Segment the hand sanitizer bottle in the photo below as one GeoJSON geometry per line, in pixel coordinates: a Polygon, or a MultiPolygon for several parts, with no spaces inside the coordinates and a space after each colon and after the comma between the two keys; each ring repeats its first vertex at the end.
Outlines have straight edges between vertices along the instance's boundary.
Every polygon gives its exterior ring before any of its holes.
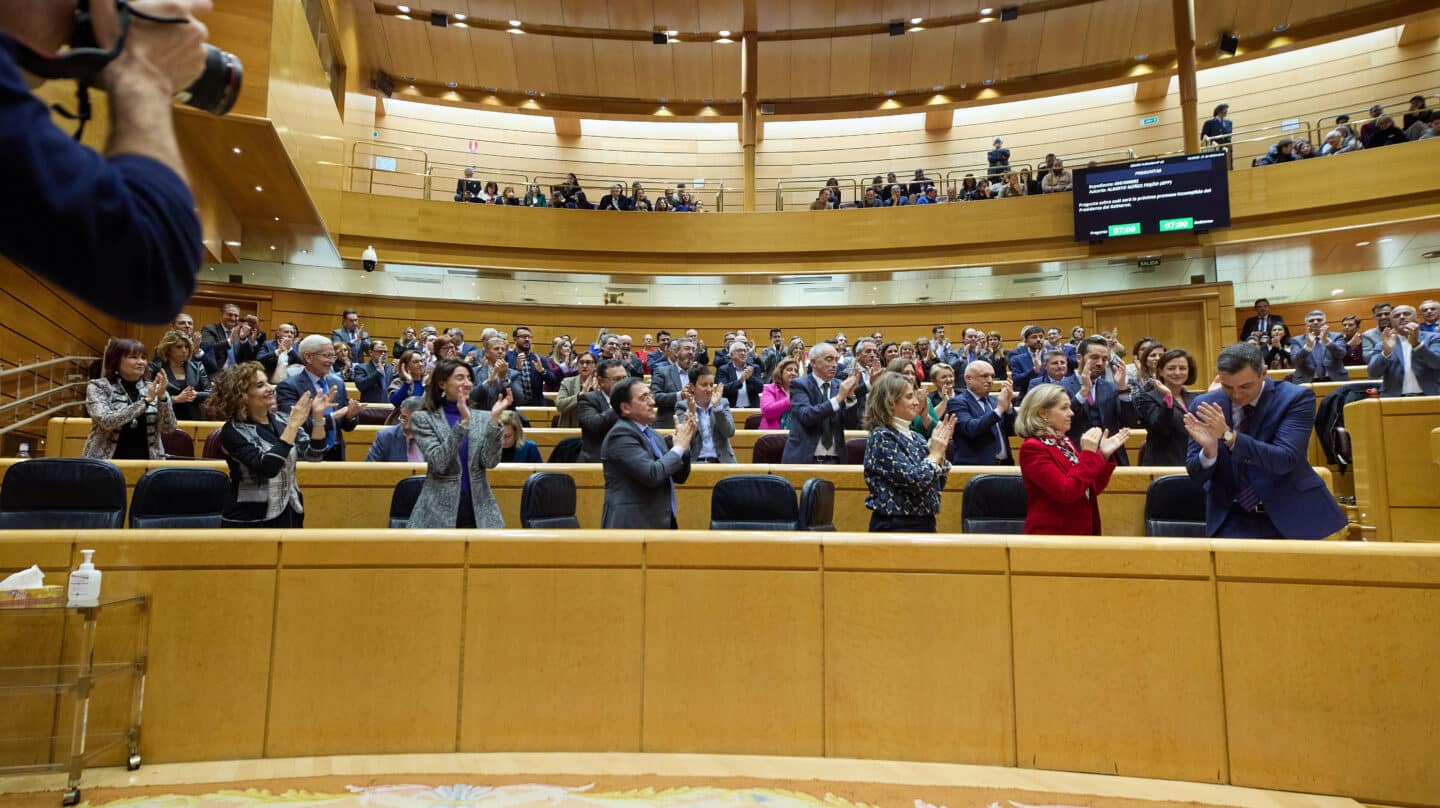
{"type": "Polygon", "coordinates": [[[81,550],[83,560],[78,569],[70,574],[67,607],[98,606],[98,600],[100,595],[102,574],[93,564],[93,549],[81,550]]]}

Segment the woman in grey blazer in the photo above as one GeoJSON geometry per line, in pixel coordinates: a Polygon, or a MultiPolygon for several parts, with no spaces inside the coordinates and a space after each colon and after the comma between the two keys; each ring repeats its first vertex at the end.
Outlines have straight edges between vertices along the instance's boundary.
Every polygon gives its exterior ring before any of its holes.
{"type": "Polygon", "coordinates": [[[498,504],[488,484],[485,470],[500,463],[503,430],[499,415],[509,407],[514,398],[508,388],[488,414],[473,418],[467,401],[474,384],[470,366],[457,359],[442,359],[437,362],[428,382],[422,406],[411,416],[411,426],[417,446],[427,461],[426,478],[408,524],[412,528],[502,528],[504,524],[498,504]]]}
{"type": "Polygon", "coordinates": [[[580,394],[598,389],[598,378],[596,372],[598,361],[587,350],[575,360],[578,374],[573,376],[568,376],[561,380],[556,401],[557,415],[557,428],[575,428],[579,426],[578,403],[580,394]]]}
{"type": "Polygon", "coordinates": [[[176,420],[171,401],[167,393],[167,378],[162,368],[148,384],[144,379],[148,363],[143,343],[129,339],[112,339],[106,347],[101,378],[90,381],[87,389],[86,408],[92,422],[91,431],[82,450],[82,457],[106,460],[119,459],[161,460],[166,456],[161,435],[175,430],[176,420]]]}

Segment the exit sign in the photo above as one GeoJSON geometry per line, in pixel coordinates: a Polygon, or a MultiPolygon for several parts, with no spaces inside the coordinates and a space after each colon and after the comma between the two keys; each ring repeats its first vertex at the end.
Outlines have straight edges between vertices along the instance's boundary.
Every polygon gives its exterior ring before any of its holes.
{"type": "Polygon", "coordinates": [[[1140,120],[1140,126],[1149,126],[1158,124],[1160,120],[1160,116],[1148,116],[1150,117],[1145,117],[1140,120]]]}
{"type": "Polygon", "coordinates": [[[1138,259],[1138,265],[1140,268],[1144,268],[1160,266],[1162,262],[1160,256],[1146,256],[1138,259]]]}

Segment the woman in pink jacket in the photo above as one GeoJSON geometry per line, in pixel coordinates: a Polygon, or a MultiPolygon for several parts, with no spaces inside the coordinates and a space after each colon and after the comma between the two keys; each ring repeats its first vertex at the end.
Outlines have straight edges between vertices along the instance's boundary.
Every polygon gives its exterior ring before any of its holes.
{"type": "Polygon", "coordinates": [[[761,417],[760,429],[788,429],[788,417],[791,405],[789,393],[789,384],[800,374],[800,366],[798,360],[792,357],[787,357],[778,363],[772,372],[772,382],[763,388],[760,400],[761,417]]]}

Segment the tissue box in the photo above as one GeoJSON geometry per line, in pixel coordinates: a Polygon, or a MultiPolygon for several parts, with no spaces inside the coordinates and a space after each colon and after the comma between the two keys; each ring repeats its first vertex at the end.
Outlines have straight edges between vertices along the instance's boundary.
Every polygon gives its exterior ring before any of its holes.
{"type": "Polygon", "coordinates": [[[0,590],[0,609],[9,608],[22,608],[42,606],[64,606],[68,600],[64,585],[47,585],[38,588],[19,590],[0,590]]]}

